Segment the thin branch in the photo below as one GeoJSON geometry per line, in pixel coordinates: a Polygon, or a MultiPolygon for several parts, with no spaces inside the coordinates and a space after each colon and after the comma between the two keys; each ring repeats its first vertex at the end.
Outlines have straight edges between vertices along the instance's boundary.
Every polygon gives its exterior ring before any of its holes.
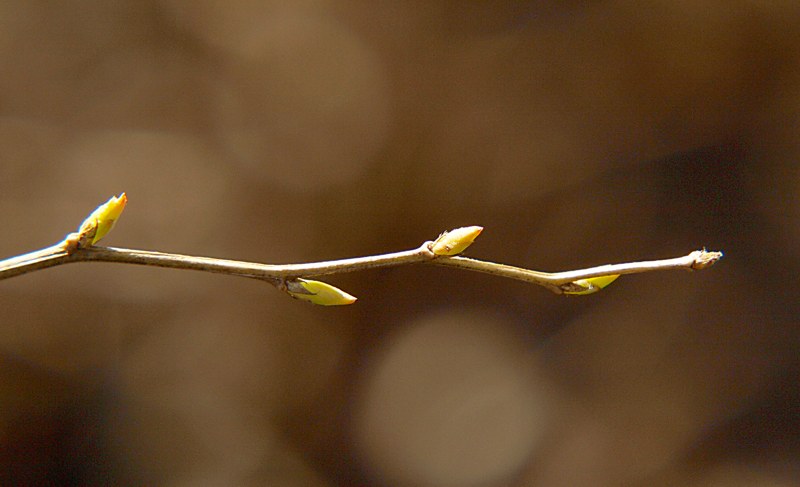
{"type": "Polygon", "coordinates": [[[549,273],[464,257],[436,255],[431,250],[432,242],[427,242],[415,249],[392,253],[312,263],[276,265],[140,250],[95,246],[69,248],[68,239],[59,244],[31,253],[0,261],[0,280],[26,273],[68,263],[89,261],[122,263],[195,270],[241,276],[265,280],[277,285],[287,280],[417,263],[430,263],[500,276],[537,284],[559,293],[569,290],[571,284],[578,280],[614,274],[627,274],[670,269],[701,269],[711,265],[721,258],[721,253],[702,250],[693,252],[683,257],[661,260],[615,264],[563,272],[549,273]]]}
{"type": "Polygon", "coordinates": [[[69,234],[59,243],[41,250],[0,261],[0,280],[68,263],[93,261],[122,263],[203,271],[247,277],[269,282],[293,297],[326,306],[352,304],[355,297],[327,283],[305,279],[310,277],[417,263],[430,263],[496,275],[538,284],[556,293],[589,294],[605,287],[619,275],[667,269],[702,269],[712,265],[722,257],[722,252],[695,251],[684,257],[663,260],[607,265],[580,270],[552,273],[538,271],[458,256],[468,247],[483,230],[480,226],[461,227],[441,234],[436,240],[426,242],[416,249],[377,255],[311,263],[276,265],[140,250],[105,247],[94,245],[112,229],[127,204],[127,194],[121,193],[95,209],[81,224],[77,232],[69,234]]]}
{"type": "Polygon", "coordinates": [[[438,265],[455,267],[514,279],[541,285],[557,293],[561,293],[569,289],[569,285],[579,280],[611,275],[620,275],[673,269],[698,270],[711,266],[723,256],[721,252],[708,251],[704,249],[692,252],[686,256],[668,259],[604,265],[590,268],[560,272],[551,273],[526,269],[518,267],[464,257],[451,257],[447,259],[438,259],[432,262],[438,265]]]}
{"type": "Polygon", "coordinates": [[[64,244],[64,242],[36,251],[10,258],[0,261],[0,280],[31,272],[67,263],[69,256],[64,244]]]}
{"type": "Polygon", "coordinates": [[[115,262],[196,270],[237,275],[260,279],[277,281],[288,279],[326,275],[423,262],[437,257],[429,250],[427,242],[416,249],[377,255],[311,263],[293,264],[265,264],[149,251],[103,247],[89,247],[76,253],[77,260],[115,262]]]}
{"type": "Polygon", "coordinates": [[[368,269],[417,263],[436,258],[429,248],[430,241],[416,249],[378,255],[311,263],[276,265],[142,250],[95,246],[77,248],[68,253],[63,242],[41,250],[0,261],[0,280],[58,265],[85,261],[111,262],[194,270],[242,276],[272,281],[350,272],[368,269]]]}

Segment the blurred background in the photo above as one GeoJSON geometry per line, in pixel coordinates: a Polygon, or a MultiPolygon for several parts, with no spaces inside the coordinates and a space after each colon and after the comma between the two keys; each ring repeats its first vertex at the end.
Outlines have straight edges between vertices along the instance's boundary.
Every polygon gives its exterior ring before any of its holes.
{"type": "Polygon", "coordinates": [[[275,263],[324,260],[413,248],[444,230],[469,224],[486,227],[467,255],[547,271],[642,259],[677,257],[704,246],[727,254],[715,268],[697,273],[672,271],[625,277],[597,295],[567,298],[525,283],[435,266],[414,266],[333,276],[327,280],[360,298],[353,307],[315,308],[255,281],[186,271],[91,263],[59,267],[0,282],[0,485],[554,486],[787,486],[800,484],[800,335],[797,294],[800,265],[800,138],[800,3],[790,2],[653,1],[406,2],[205,0],[42,2],[0,0],[0,256],[6,257],[51,245],[75,228],[96,205],[125,190],[130,203],[106,245],[275,263]]]}

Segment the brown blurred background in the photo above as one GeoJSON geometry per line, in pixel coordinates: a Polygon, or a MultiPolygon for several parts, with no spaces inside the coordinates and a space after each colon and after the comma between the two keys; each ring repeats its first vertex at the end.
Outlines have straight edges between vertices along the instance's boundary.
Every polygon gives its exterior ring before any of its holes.
{"type": "Polygon", "coordinates": [[[800,5],[796,2],[583,2],[123,1],[43,2],[0,0],[0,256],[11,256],[55,243],[109,196],[126,190],[130,205],[106,244],[275,263],[321,260],[413,248],[447,228],[476,224],[487,228],[468,255],[544,270],[561,270],[618,261],[680,256],[703,246],[727,252],[719,266],[700,273],[669,272],[625,277],[598,295],[568,299],[527,284],[445,268],[418,266],[335,276],[328,280],[361,298],[350,308],[322,308],[295,301],[265,284],[225,276],[109,264],[73,264],[0,282],[0,485],[555,486],[787,486],[800,484],[800,333],[797,301],[800,266],[800,143],[800,5]]]}

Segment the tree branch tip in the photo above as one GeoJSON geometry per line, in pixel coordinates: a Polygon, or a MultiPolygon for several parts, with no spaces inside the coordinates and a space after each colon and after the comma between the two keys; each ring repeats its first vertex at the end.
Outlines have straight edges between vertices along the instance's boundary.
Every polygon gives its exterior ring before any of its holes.
{"type": "Polygon", "coordinates": [[[701,270],[712,266],[722,258],[724,254],[720,251],[709,251],[705,249],[701,249],[693,252],[689,255],[693,257],[694,261],[691,265],[691,269],[696,270],[701,270]]]}

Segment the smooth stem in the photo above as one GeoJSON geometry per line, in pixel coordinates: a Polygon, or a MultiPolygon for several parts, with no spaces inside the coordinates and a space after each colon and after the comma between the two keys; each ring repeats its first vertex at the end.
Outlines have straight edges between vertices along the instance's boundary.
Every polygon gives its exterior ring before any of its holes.
{"type": "Polygon", "coordinates": [[[4,279],[54,266],[60,265],[68,262],[69,257],[64,247],[64,243],[60,243],[43,249],[14,257],[0,261],[0,279],[4,279]]]}
{"type": "Polygon", "coordinates": [[[273,280],[341,273],[422,262],[435,257],[428,248],[426,244],[416,249],[392,253],[313,263],[293,264],[267,264],[148,251],[105,247],[90,247],[79,251],[77,260],[115,262],[205,271],[238,275],[262,279],[273,280]]]}
{"type": "Polygon", "coordinates": [[[461,268],[542,285],[558,293],[563,292],[563,287],[577,280],[610,275],[620,275],[672,269],[699,270],[712,265],[722,257],[722,252],[699,250],[682,257],[668,259],[604,265],[583,269],[551,273],[532,270],[496,263],[463,257],[452,257],[448,259],[437,259],[434,264],[461,268]]]}
{"type": "Polygon", "coordinates": [[[243,276],[265,280],[278,284],[287,279],[325,275],[416,263],[429,263],[496,275],[541,285],[557,293],[562,293],[573,281],[613,274],[627,274],[670,269],[700,269],[710,266],[722,257],[721,252],[696,251],[679,258],[607,265],[572,271],[549,273],[464,257],[437,256],[430,250],[431,242],[426,242],[416,249],[378,255],[312,263],[276,265],[140,250],[93,246],[68,250],[67,240],[58,244],[41,250],[0,261],[0,280],[54,266],[76,262],[90,261],[113,262],[204,271],[243,276]]]}

